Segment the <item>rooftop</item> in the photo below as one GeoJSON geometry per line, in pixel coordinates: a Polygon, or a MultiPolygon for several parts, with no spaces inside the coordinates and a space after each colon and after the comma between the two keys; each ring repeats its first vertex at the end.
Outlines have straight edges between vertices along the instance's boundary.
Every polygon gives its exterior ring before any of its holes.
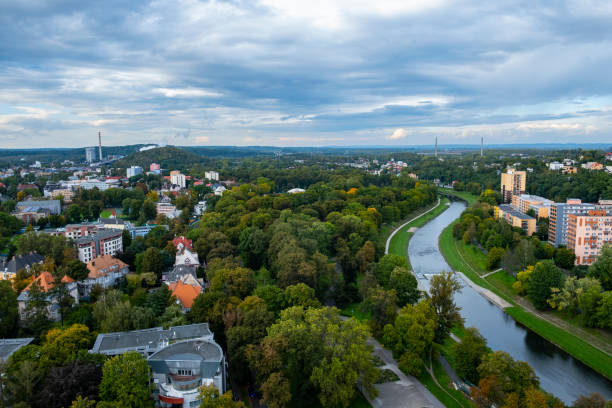
{"type": "Polygon", "coordinates": [[[75,243],[79,244],[83,244],[104,239],[112,238],[117,237],[121,237],[123,231],[115,229],[99,229],[96,233],[83,237],[75,239],[75,243]]]}
{"type": "Polygon", "coordinates": [[[0,361],[4,361],[8,359],[11,355],[22,347],[27,345],[32,342],[35,338],[17,338],[13,339],[0,339],[0,361]]]}
{"type": "Polygon", "coordinates": [[[44,257],[36,253],[28,253],[30,254],[17,255],[13,257],[10,261],[0,263],[0,271],[12,272],[15,273],[21,269],[23,269],[36,263],[40,263],[44,261],[44,257]]]}
{"type": "Polygon", "coordinates": [[[511,205],[507,204],[502,204],[498,206],[502,211],[520,219],[527,220],[535,219],[534,218],[528,215],[524,214],[517,210],[511,205]]]}

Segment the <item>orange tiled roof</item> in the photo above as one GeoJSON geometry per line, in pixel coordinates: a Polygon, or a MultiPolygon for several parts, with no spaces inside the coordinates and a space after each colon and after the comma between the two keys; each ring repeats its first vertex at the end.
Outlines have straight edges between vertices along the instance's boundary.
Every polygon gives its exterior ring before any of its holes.
{"type": "Polygon", "coordinates": [[[201,287],[198,285],[191,285],[183,283],[180,279],[176,283],[172,283],[168,286],[173,296],[177,298],[185,308],[191,308],[193,304],[195,299],[201,292],[201,287]]]}
{"type": "Polygon", "coordinates": [[[106,269],[114,265],[118,265],[116,270],[120,270],[128,266],[122,261],[107,254],[96,257],[87,264],[87,268],[89,271],[88,278],[92,279],[96,279],[107,274],[102,272],[102,270],[106,269]]]}
{"type": "Polygon", "coordinates": [[[48,271],[44,271],[34,279],[23,291],[29,291],[34,282],[38,282],[38,284],[42,292],[47,292],[54,287],[54,279],[52,275],[48,271]]]}
{"type": "Polygon", "coordinates": [[[61,280],[62,283],[66,283],[67,284],[75,282],[73,281],[75,280],[70,277],[71,276],[65,275],[64,276],[61,280]]]}

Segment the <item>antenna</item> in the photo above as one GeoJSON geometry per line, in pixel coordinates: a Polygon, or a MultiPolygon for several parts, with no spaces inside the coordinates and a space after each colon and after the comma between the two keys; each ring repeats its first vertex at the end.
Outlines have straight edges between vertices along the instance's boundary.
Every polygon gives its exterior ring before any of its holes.
{"type": "Polygon", "coordinates": [[[99,140],[99,157],[101,162],[103,158],[102,156],[102,152],[101,137],[101,132],[98,132],[99,140]]]}
{"type": "Polygon", "coordinates": [[[435,136],[435,141],[434,152],[434,156],[437,157],[438,155],[438,145],[437,136],[435,136]]]}

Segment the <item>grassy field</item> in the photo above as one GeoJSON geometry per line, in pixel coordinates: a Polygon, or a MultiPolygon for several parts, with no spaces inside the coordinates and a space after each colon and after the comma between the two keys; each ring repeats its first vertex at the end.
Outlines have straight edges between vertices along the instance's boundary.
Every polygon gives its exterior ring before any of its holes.
{"type": "Polygon", "coordinates": [[[361,392],[358,392],[354,399],[351,402],[348,408],[371,408],[372,406],[362,394],[361,392]]]}
{"type": "Polygon", "coordinates": [[[439,191],[448,194],[456,196],[466,201],[467,201],[468,205],[470,206],[476,202],[478,200],[479,196],[470,193],[465,191],[456,191],[451,189],[443,188],[438,188],[439,191]]]}
{"type": "Polygon", "coordinates": [[[362,322],[367,322],[370,317],[370,313],[364,313],[361,309],[361,303],[353,303],[346,306],[340,310],[340,314],[349,317],[353,317],[358,320],[362,322]]]}
{"type": "MultiPolygon", "coordinates": [[[[447,204],[450,200],[445,197],[441,197],[439,206],[430,212],[406,225],[394,235],[389,244],[389,253],[405,257],[409,268],[411,269],[409,260],[407,256],[407,249],[410,239],[414,233],[413,232],[409,232],[410,228],[416,227],[420,227],[447,209],[447,204]]],[[[392,231],[388,232],[387,237],[392,231]]]]}
{"type": "Polygon", "coordinates": [[[462,272],[471,280],[477,284],[492,291],[515,306],[505,309],[506,313],[512,316],[515,320],[561,348],[584,363],[608,378],[612,380],[612,356],[597,348],[579,337],[536,316],[530,312],[517,305],[514,293],[511,286],[514,281],[513,277],[502,271],[495,273],[484,279],[479,275],[485,272],[482,261],[486,259],[485,255],[473,246],[464,244],[462,240],[455,240],[452,234],[453,223],[442,232],[439,242],[441,251],[452,268],[462,272]]]}
{"type": "Polygon", "coordinates": [[[447,408],[461,408],[474,407],[466,399],[461,392],[445,386],[450,380],[439,362],[436,360],[433,365],[434,373],[438,382],[443,386],[445,390],[455,397],[455,399],[452,398],[441,388],[435,383],[428,372],[424,370],[422,374],[418,378],[421,383],[447,408]],[[454,400],[457,399],[463,404],[458,403],[454,400]]]}

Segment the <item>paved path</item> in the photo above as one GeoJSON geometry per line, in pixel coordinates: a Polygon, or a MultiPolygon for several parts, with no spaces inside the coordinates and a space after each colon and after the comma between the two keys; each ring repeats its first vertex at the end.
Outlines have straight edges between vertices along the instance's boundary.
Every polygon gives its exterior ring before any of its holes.
{"type": "Polygon", "coordinates": [[[408,376],[401,371],[392,355],[391,351],[385,349],[373,338],[369,338],[368,343],[374,347],[374,354],[379,356],[385,364],[381,369],[390,369],[398,375],[399,379],[398,381],[375,385],[380,395],[373,399],[366,396],[371,405],[375,408],[382,407],[405,408],[444,408],[444,405],[439,402],[415,377],[408,376]]]}
{"type": "Polygon", "coordinates": [[[490,290],[482,287],[478,285],[471,280],[460,271],[455,271],[462,279],[466,283],[484,297],[503,310],[508,307],[514,306],[507,301],[490,290]]]}
{"type": "Polygon", "coordinates": [[[385,254],[388,254],[390,243],[394,235],[406,225],[414,221],[424,215],[430,212],[436,208],[440,205],[440,199],[438,196],[438,200],[436,205],[430,209],[413,218],[412,219],[407,221],[394,230],[389,236],[386,242],[385,254]]]}
{"type": "Polygon", "coordinates": [[[493,274],[503,270],[504,269],[500,268],[499,269],[489,272],[483,275],[480,276],[483,278],[483,279],[493,274]]]}

